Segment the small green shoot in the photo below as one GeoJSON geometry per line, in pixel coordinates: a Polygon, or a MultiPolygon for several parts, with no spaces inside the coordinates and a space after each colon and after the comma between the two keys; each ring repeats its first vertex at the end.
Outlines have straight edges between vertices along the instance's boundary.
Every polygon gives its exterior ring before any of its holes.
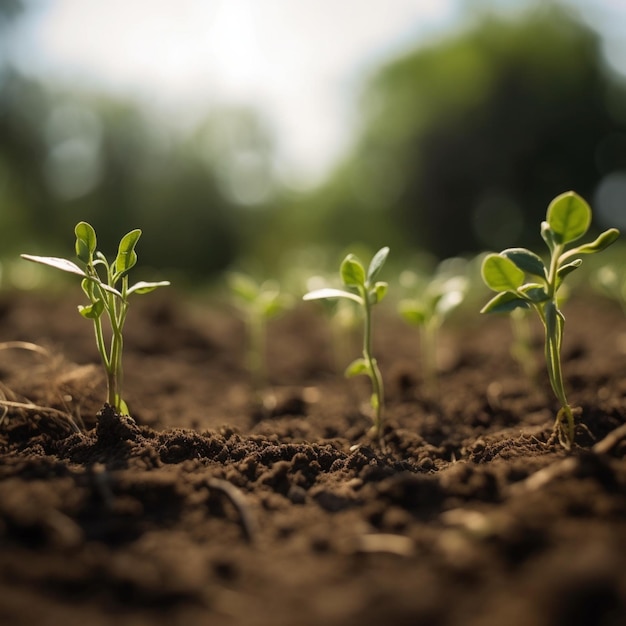
{"type": "Polygon", "coordinates": [[[267,322],[287,310],[291,305],[291,299],[286,294],[282,294],[277,283],[273,281],[266,281],[260,284],[246,274],[235,272],[228,274],[227,281],[234,298],[234,304],[241,313],[246,325],[248,340],[248,347],[247,362],[254,391],[258,394],[266,384],[267,378],[265,359],[267,327],[267,322]]]}
{"type": "Polygon", "coordinates": [[[597,291],[619,304],[626,315],[626,269],[613,264],[609,264],[600,268],[592,277],[592,284],[597,291]]]}
{"type": "Polygon", "coordinates": [[[482,265],[482,277],[487,286],[498,293],[482,308],[481,313],[504,312],[509,313],[517,308],[534,309],[540,317],[545,332],[545,358],[551,386],[561,406],[555,419],[554,432],[565,449],[570,449],[574,442],[575,426],[572,410],[568,402],[563,382],[561,362],[561,347],[565,319],[560,309],[557,294],[566,276],[582,265],[580,255],[596,253],[605,249],[619,238],[619,231],[614,228],[608,229],[591,242],[574,247],[570,245],[586,233],[591,225],[591,209],[585,200],[571,190],[558,196],[549,205],[546,219],[541,226],[541,234],[548,248],[550,257],[547,266],[538,255],[524,248],[509,248],[498,254],[487,254],[482,265]],[[527,273],[533,277],[532,282],[526,282],[527,273]]]}
{"type": "Polygon", "coordinates": [[[383,299],[387,291],[388,283],[376,280],[389,254],[389,247],[383,247],[374,255],[366,271],[360,260],[353,254],[348,254],[341,264],[340,273],[343,284],[353,291],[331,288],[323,288],[306,293],[302,299],[307,300],[345,298],[358,304],[364,315],[363,350],[363,356],[353,361],[345,370],[345,376],[350,377],[361,375],[369,376],[372,386],[371,405],[374,411],[373,425],[370,434],[379,442],[382,436],[384,400],[384,391],[382,377],[375,358],[372,352],[372,307],[383,299]]]}
{"type": "Polygon", "coordinates": [[[81,286],[89,301],[89,305],[78,305],[79,314],[93,322],[97,346],[106,373],[107,383],[107,401],[119,414],[128,414],[128,408],[122,397],[122,373],[123,331],[128,311],[128,299],[130,295],[148,293],[159,287],[170,285],[169,281],[151,282],[141,281],[129,287],[128,272],[135,266],[137,259],[135,248],[142,232],[140,229],[132,230],[121,238],[115,260],[111,264],[97,248],[97,240],[95,231],[92,226],[85,222],[79,222],[75,228],[75,247],[78,263],[63,258],[38,256],[25,254],[20,255],[24,259],[49,266],[82,277],[81,286]],[[105,314],[108,320],[111,336],[107,347],[103,325],[105,314]]]}
{"type": "Polygon", "coordinates": [[[407,285],[414,292],[418,292],[415,297],[404,299],[398,303],[398,311],[406,322],[419,328],[423,378],[426,390],[431,393],[436,389],[437,369],[437,347],[439,331],[447,318],[463,301],[469,286],[468,278],[457,272],[460,259],[451,259],[440,264],[433,275],[429,277],[421,277],[412,272],[403,272],[400,278],[400,282],[407,285]]]}

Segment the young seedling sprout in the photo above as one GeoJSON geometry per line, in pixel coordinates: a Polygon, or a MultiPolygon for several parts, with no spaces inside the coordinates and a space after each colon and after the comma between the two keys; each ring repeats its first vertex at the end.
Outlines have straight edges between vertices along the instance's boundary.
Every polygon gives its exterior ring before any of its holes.
{"type": "Polygon", "coordinates": [[[599,252],[608,247],[619,237],[619,231],[614,228],[608,229],[591,242],[574,247],[570,246],[588,231],[591,221],[591,210],[586,201],[571,190],[558,196],[549,205],[546,219],[541,226],[541,234],[549,250],[549,260],[547,266],[538,255],[524,248],[510,248],[499,253],[486,255],[482,265],[482,277],[487,286],[498,293],[481,309],[482,313],[501,312],[510,312],[519,307],[535,310],[542,322],[545,333],[545,358],[551,386],[561,406],[555,419],[554,432],[565,449],[570,449],[574,442],[575,426],[572,410],[568,402],[563,382],[561,362],[561,347],[565,319],[559,307],[557,294],[566,276],[583,264],[577,256],[599,252]],[[533,282],[525,282],[527,273],[534,277],[533,282]]]}
{"type": "Polygon", "coordinates": [[[325,288],[312,291],[303,296],[303,300],[346,298],[357,303],[363,312],[364,318],[363,347],[363,356],[353,361],[345,370],[345,376],[350,377],[361,375],[367,375],[370,379],[372,386],[371,405],[374,411],[373,425],[370,434],[379,442],[382,436],[384,400],[384,390],[381,374],[372,352],[372,307],[383,299],[387,291],[388,286],[386,282],[376,281],[389,253],[389,247],[383,247],[373,257],[366,272],[362,262],[353,254],[348,254],[341,264],[340,273],[343,284],[353,291],[331,288],[325,288]]]}
{"type": "Polygon", "coordinates": [[[151,282],[140,281],[129,287],[128,273],[137,262],[136,246],[142,232],[138,229],[132,230],[121,239],[115,259],[111,264],[97,248],[96,233],[92,226],[85,222],[79,222],[75,228],[76,241],[75,246],[78,263],[62,258],[21,254],[22,258],[56,268],[81,277],[81,286],[89,301],[89,305],[78,305],[79,314],[93,321],[97,346],[106,373],[107,385],[107,401],[119,414],[128,414],[128,408],[122,397],[122,371],[123,331],[128,311],[128,297],[133,294],[145,294],[159,287],[169,285],[169,281],[151,282]],[[111,336],[108,347],[102,322],[105,315],[108,321],[111,336]]]}
{"type": "Polygon", "coordinates": [[[259,394],[266,383],[267,379],[265,360],[266,332],[268,320],[286,311],[291,305],[291,300],[286,294],[282,294],[277,283],[273,281],[266,281],[259,284],[249,276],[242,273],[232,272],[227,277],[229,287],[234,297],[234,304],[242,314],[246,325],[248,340],[248,347],[247,362],[252,384],[255,394],[259,394]]]}
{"type": "Polygon", "coordinates": [[[468,290],[468,278],[461,273],[460,266],[466,263],[461,259],[449,259],[439,264],[433,275],[427,278],[408,271],[400,275],[400,282],[417,294],[413,297],[401,300],[398,304],[398,311],[406,322],[419,328],[423,378],[426,389],[429,393],[435,391],[437,374],[437,346],[439,330],[450,313],[462,303],[468,290]]]}
{"type": "Polygon", "coordinates": [[[618,303],[626,315],[626,269],[613,264],[609,264],[600,268],[593,277],[593,285],[598,292],[618,303]]]}

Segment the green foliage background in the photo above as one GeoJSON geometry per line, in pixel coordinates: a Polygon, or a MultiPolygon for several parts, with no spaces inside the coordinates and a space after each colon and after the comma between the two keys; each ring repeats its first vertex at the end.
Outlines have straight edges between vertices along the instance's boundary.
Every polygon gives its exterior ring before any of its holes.
{"type": "MultiPolygon", "coordinates": [[[[626,90],[623,79],[612,73],[603,63],[598,36],[552,3],[511,20],[488,15],[475,16],[463,32],[425,48],[419,46],[378,70],[363,87],[357,112],[359,126],[351,149],[323,186],[305,193],[288,189],[274,173],[274,140],[268,123],[253,109],[212,110],[191,131],[144,112],[138,105],[93,92],[72,92],[28,79],[0,55],[0,257],[7,258],[22,252],[67,255],[73,241],[73,226],[82,219],[94,224],[103,249],[113,249],[121,234],[138,226],[144,230],[140,253],[141,264],[178,271],[191,283],[204,281],[229,266],[247,263],[264,272],[279,272],[295,250],[317,246],[337,252],[358,241],[372,249],[389,244],[397,257],[418,249],[440,258],[515,245],[535,246],[548,201],[565,189],[574,189],[591,202],[604,176],[626,172],[626,90]]],[[[0,3],[0,37],[19,19],[19,1],[0,3]]]]}

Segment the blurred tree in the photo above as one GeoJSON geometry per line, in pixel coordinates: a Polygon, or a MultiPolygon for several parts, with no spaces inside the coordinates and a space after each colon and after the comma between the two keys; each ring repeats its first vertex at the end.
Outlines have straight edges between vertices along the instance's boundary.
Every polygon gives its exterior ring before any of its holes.
{"type": "Polygon", "coordinates": [[[442,256],[536,242],[548,201],[563,190],[574,189],[591,200],[602,175],[625,164],[624,153],[599,162],[598,151],[608,138],[626,130],[625,120],[616,118],[611,111],[626,110],[626,89],[603,63],[598,37],[564,10],[552,7],[532,10],[516,21],[484,18],[464,34],[426,49],[419,49],[387,65],[369,82],[362,99],[363,123],[353,152],[317,198],[326,232],[378,243],[380,234],[395,228],[396,237],[442,256]]]}
{"type": "MultiPolygon", "coordinates": [[[[140,256],[141,264],[178,269],[192,280],[205,280],[233,263],[241,248],[257,235],[259,228],[247,227],[251,207],[262,207],[274,194],[270,173],[272,145],[263,121],[253,111],[239,109],[209,112],[199,127],[183,134],[154,112],[148,113],[137,104],[97,93],[61,91],[24,77],[13,67],[0,40],[0,231],[2,235],[1,256],[12,256],[23,251],[65,255],[73,240],[73,226],[81,219],[94,224],[103,250],[114,249],[121,234],[137,226],[145,230],[140,256]]],[[[0,0],[0,32],[11,33],[22,5],[18,1],[0,0]]]]}

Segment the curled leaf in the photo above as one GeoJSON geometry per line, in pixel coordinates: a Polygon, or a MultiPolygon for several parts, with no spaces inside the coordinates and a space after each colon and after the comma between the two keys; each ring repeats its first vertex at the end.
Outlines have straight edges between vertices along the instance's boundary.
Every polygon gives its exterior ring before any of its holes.
{"type": "Polygon", "coordinates": [[[121,276],[130,270],[137,263],[137,255],[134,249],[142,233],[141,229],[134,229],[125,235],[121,240],[118,249],[117,256],[114,263],[115,273],[121,276]]]}

